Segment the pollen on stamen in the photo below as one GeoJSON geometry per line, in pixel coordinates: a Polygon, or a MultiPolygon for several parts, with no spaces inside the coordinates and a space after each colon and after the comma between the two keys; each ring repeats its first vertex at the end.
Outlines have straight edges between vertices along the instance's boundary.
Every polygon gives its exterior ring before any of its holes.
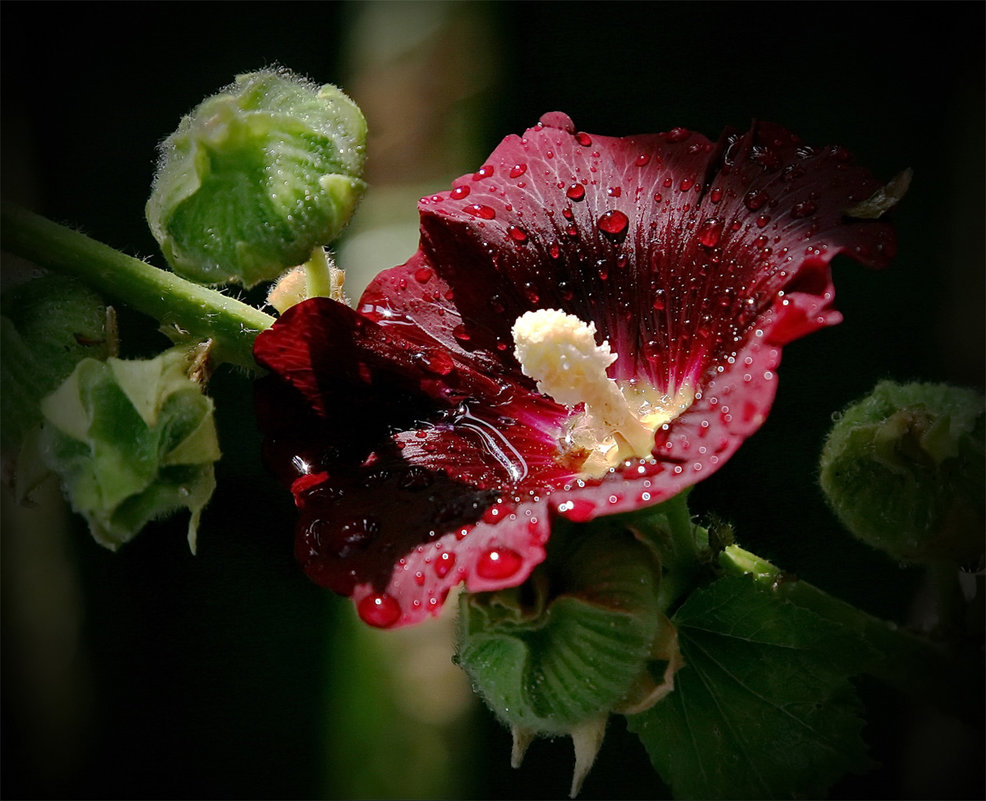
{"type": "Polygon", "coordinates": [[[567,459],[581,453],[580,472],[596,478],[627,459],[650,457],[654,442],[654,432],[658,425],[677,416],[689,406],[694,396],[690,387],[682,387],[669,398],[651,388],[643,393],[635,388],[629,392],[607,376],[607,369],[619,357],[610,350],[608,340],[597,345],[595,325],[558,310],[542,309],[526,313],[517,319],[512,329],[516,356],[524,373],[536,381],[538,390],[557,402],[573,409],[583,403],[585,411],[572,417],[563,445],[563,457],[567,459]]]}

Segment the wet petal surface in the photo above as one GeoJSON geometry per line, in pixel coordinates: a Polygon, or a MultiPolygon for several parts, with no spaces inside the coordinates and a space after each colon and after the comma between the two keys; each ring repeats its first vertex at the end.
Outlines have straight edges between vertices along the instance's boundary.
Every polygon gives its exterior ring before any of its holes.
{"type": "Polygon", "coordinates": [[[407,263],[379,274],[353,310],[321,298],[295,307],[257,341],[256,357],[276,375],[261,393],[260,419],[268,439],[269,463],[294,490],[301,512],[297,538],[298,555],[313,579],[355,599],[363,617],[376,625],[406,625],[439,608],[449,588],[462,580],[471,591],[517,585],[543,557],[552,515],[581,520],[658,503],[715,471],[764,421],[774,397],[783,344],[839,320],[828,262],[841,251],[870,266],[883,267],[893,255],[893,232],[885,222],[850,220],[844,213],[880,187],[841,147],[811,148],[779,126],[761,123],[744,133],[727,132],[716,143],[686,129],[617,139],[578,132],[567,116],[554,112],[523,135],[505,138],[481,168],[454,181],[450,190],[420,200],[421,248],[407,263]],[[560,442],[576,412],[540,395],[514,358],[511,328],[521,313],[556,308],[592,324],[618,357],[608,374],[628,387],[638,383],[673,396],[684,384],[696,389],[691,406],[657,429],[651,458],[630,459],[600,476],[585,475],[560,442]]]}

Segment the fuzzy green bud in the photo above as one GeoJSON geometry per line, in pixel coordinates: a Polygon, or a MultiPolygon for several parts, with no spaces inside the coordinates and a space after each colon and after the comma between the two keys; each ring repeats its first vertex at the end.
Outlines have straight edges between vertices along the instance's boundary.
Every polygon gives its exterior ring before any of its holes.
{"type": "Polygon", "coordinates": [[[77,281],[58,276],[42,276],[4,291],[0,321],[3,345],[0,372],[3,390],[0,394],[0,439],[3,451],[8,454],[16,453],[26,435],[41,423],[40,400],[60,384],[83,358],[105,359],[115,349],[115,333],[111,322],[113,318],[99,296],[77,281]]]}
{"type": "Polygon", "coordinates": [[[660,558],[651,545],[617,522],[597,521],[581,527],[559,522],[553,532],[548,557],[522,586],[493,593],[463,595],[460,604],[459,634],[456,661],[468,673],[478,694],[515,735],[514,765],[518,765],[528,742],[534,735],[570,735],[577,751],[573,794],[577,791],[599,747],[608,715],[642,699],[641,683],[669,623],[659,609],[660,558]]]}
{"type": "Polygon", "coordinates": [[[45,421],[40,446],[45,464],[60,477],[73,508],[87,519],[92,535],[101,544],[113,550],[134,537],[149,521],[183,508],[192,512],[187,535],[193,552],[199,517],[215,487],[213,464],[220,456],[213,415],[213,403],[188,376],[189,355],[176,348],[150,360],[84,359],[55,391],[41,402],[45,421]]]}
{"type": "Polygon", "coordinates": [[[986,419],[983,397],[974,391],[940,384],[899,384],[881,381],[871,394],[842,413],[829,435],[822,452],[820,482],[831,506],[844,525],[858,538],[900,560],[919,562],[946,559],[965,564],[982,558],[984,539],[984,426],[986,419]]]}
{"type": "Polygon", "coordinates": [[[335,239],[348,222],[366,187],[361,177],[365,159],[366,121],[357,105],[333,85],[318,86],[283,70],[268,69],[238,76],[232,85],[202,102],[162,144],[152,192],[145,211],[150,228],[175,272],[191,280],[212,284],[235,282],[249,286],[278,277],[284,270],[307,261],[314,249],[335,239]]]}

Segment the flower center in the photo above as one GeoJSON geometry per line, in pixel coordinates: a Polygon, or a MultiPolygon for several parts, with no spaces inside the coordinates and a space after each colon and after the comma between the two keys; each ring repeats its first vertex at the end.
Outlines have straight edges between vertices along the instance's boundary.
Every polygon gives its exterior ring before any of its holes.
{"type": "Polygon", "coordinates": [[[583,406],[583,410],[572,418],[563,443],[566,457],[578,460],[581,472],[592,477],[600,476],[626,459],[651,457],[655,430],[684,412],[694,400],[694,387],[687,382],[669,393],[662,393],[647,382],[638,379],[620,384],[607,376],[607,368],[617,360],[607,341],[597,346],[595,325],[553,308],[526,312],[516,320],[512,329],[516,356],[525,375],[535,380],[539,391],[569,407],[583,406]]]}

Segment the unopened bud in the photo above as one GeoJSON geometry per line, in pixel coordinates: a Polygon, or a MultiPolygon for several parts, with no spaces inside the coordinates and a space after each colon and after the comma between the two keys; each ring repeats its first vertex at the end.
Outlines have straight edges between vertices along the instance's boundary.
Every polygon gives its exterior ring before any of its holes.
{"type": "Polygon", "coordinates": [[[547,559],[522,586],[494,593],[464,595],[460,603],[460,631],[456,661],[468,672],[475,689],[497,716],[515,733],[514,764],[518,764],[530,739],[536,735],[569,735],[576,746],[576,767],[572,790],[576,793],[596,754],[609,714],[639,699],[641,676],[645,674],[667,620],[659,609],[660,559],[649,544],[636,539],[632,532],[616,523],[599,521],[585,526],[556,526],[547,559]]]}
{"type": "Polygon", "coordinates": [[[333,85],[317,86],[286,71],[270,69],[238,76],[234,84],[202,102],[162,144],[159,164],[146,214],[150,228],[175,272],[202,283],[238,282],[248,286],[277,277],[282,271],[307,260],[315,247],[332,242],[347,224],[366,187],[361,178],[365,159],[366,121],[357,105],[333,85]]]}
{"type": "Polygon", "coordinates": [[[899,384],[881,381],[869,396],[848,408],[838,419],[825,444],[821,459],[820,483],[836,515],[856,537],[898,559],[918,562],[945,559],[965,564],[982,558],[984,539],[984,424],[986,420],[983,397],[972,390],[939,384],[899,384]]]}
{"type": "Polygon", "coordinates": [[[73,508],[87,519],[92,534],[99,543],[113,550],[133,538],[148,522],[182,508],[191,512],[187,538],[194,552],[198,519],[215,486],[213,463],[220,457],[213,415],[213,404],[187,371],[199,368],[181,349],[172,349],[151,360],[83,359],[65,381],[41,402],[45,423],[41,436],[41,452],[47,466],[60,477],[73,508]]]}

